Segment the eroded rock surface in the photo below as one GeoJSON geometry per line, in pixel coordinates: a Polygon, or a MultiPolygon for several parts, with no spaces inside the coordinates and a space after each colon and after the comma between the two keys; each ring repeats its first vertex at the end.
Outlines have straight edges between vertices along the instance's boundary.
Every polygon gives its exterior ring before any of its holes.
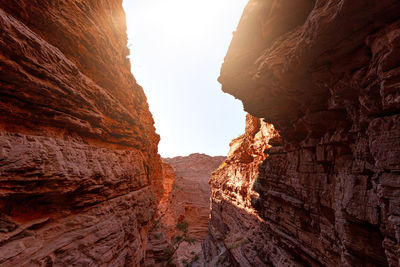
{"type": "Polygon", "coordinates": [[[176,179],[173,168],[167,162],[162,162],[162,194],[160,195],[155,218],[151,224],[149,230],[149,237],[146,249],[146,254],[145,261],[142,266],[150,267],[167,265],[168,260],[172,264],[175,260],[171,254],[172,252],[167,248],[171,247],[172,241],[177,234],[176,224],[178,223],[178,219],[175,213],[176,201],[176,191],[174,190],[176,179]]]}
{"type": "MultiPolygon", "coordinates": [[[[211,186],[213,205],[210,233],[204,246],[206,260],[210,266],[216,263],[228,265],[258,266],[400,266],[400,90],[400,37],[400,2],[388,0],[380,1],[343,0],[318,1],[300,0],[251,0],[245,10],[224,62],[219,79],[225,91],[242,100],[246,111],[274,125],[279,132],[281,140],[267,135],[256,154],[260,157],[248,157],[247,149],[235,150],[238,160],[227,160],[226,165],[213,175],[211,186]]],[[[244,136],[252,136],[247,128],[244,136]]]]}
{"type": "Polygon", "coordinates": [[[211,173],[219,167],[226,157],[220,156],[213,157],[203,154],[196,153],[185,157],[164,158],[163,160],[167,162],[173,167],[176,177],[174,187],[174,199],[168,213],[173,213],[177,221],[183,221],[188,223],[188,237],[195,240],[193,244],[183,242],[176,253],[176,265],[183,266],[182,261],[185,260],[188,262],[193,261],[197,254],[199,258],[196,260],[196,264],[202,261],[201,244],[208,232],[208,224],[210,213],[210,205],[209,180],[211,173]]]}
{"type": "Polygon", "coordinates": [[[212,172],[218,168],[225,158],[222,156],[213,157],[203,154],[194,153],[188,156],[182,156],[171,158],[164,158],[162,165],[162,180],[163,192],[158,203],[158,209],[156,218],[150,228],[146,259],[144,266],[165,266],[169,264],[172,266],[186,266],[191,262],[190,266],[202,266],[203,258],[203,254],[201,251],[201,244],[208,232],[208,224],[210,213],[210,208],[209,179],[212,172]],[[179,225],[187,224],[187,235],[180,229],[179,225]],[[176,238],[183,238],[181,242],[176,238]]]}
{"type": "Polygon", "coordinates": [[[0,2],[0,214],[0,266],[139,266],[144,257],[148,229],[156,209],[156,196],[162,195],[160,158],[157,154],[158,139],[142,88],[137,84],[130,72],[127,44],[125,17],[120,0],[80,1],[4,1],[0,2]]]}
{"type": "Polygon", "coordinates": [[[203,154],[196,153],[185,157],[164,158],[163,160],[171,165],[174,170],[176,178],[175,182],[176,200],[176,205],[175,210],[178,217],[182,215],[189,224],[189,235],[198,240],[203,240],[208,232],[208,223],[210,202],[209,199],[209,184],[208,184],[211,173],[221,165],[225,158],[224,156],[218,156],[214,157],[203,154]]]}
{"type": "Polygon", "coordinates": [[[269,142],[280,142],[279,135],[273,126],[264,122],[260,119],[247,114],[246,121],[246,133],[230,142],[230,149],[227,159],[212,175],[210,181],[212,207],[209,228],[209,233],[203,245],[206,266],[256,266],[265,264],[262,253],[266,254],[271,248],[266,245],[269,241],[270,236],[267,231],[267,227],[252,206],[252,199],[259,197],[258,193],[253,190],[253,186],[259,174],[259,166],[268,156],[263,152],[270,147],[269,142]]]}

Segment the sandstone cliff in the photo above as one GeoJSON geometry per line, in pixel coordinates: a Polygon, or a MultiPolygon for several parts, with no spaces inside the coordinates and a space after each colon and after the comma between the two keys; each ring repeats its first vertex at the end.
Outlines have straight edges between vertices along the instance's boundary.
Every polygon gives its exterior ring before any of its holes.
{"type": "Polygon", "coordinates": [[[157,216],[150,228],[149,235],[149,241],[147,245],[147,251],[144,266],[186,266],[184,262],[188,263],[192,262],[192,266],[200,266],[203,260],[201,250],[201,244],[208,232],[208,225],[210,210],[210,202],[209,187],[208,183],[211,173],[218,168],[225,158],[221,156],[213,157],[203,154],[196,153],[185,157],[164,158],[162,165],[162,194],[159,198],[157,216]],[[187,224],[187,232],[185,235],[180,226],[187,224]]]}
{"type": "Polygon", "coordinates": [[[224,156],[219,156],[213,157],[203,154],[196,153],[185,157],[164,158],[163,160],[171,165],[174,170],[176,178],[175,184],[176,196],[176,203],[175,210],[178,217],[182,215],[189,224],[189,234],[194,238],[202,241],[208,232],[208,223],[210,203],[209,190],[209,184],[208,184],[211,173],[221,165],[225,158],[224,156]]]}
{"type": "MultiPolygon", "coordinates": [[[[201,257],[201,244],[208,232],[208,225],[210,210],[209,180],[211,173],[219,167],[226,157],[220,156],[213,157],[203,154],[196,153],[185,157],[164,158],[163,160],[167,162],[173,167],[175,174],[175,181],[173,191],[174,196],[169,208],[167,217],[173,215],[176,221],[185,221],[188,225],[188,237],[194,241],[194,243],[183,242],[177,251],[175,257],[175,261],[178,266],[183,266],[182,261],[190,262],[196,258],[196,264],[202,261],[201,257]],[[195,256],[198,255],[199,259],[195,256]]],[[[170,224],[166,224],[170,227],[170,224]]]]}
{"type": "Polygon", "coordinates": [[[14,1],[0,0],[0,224],[0,266],[91,266],[138,266],[144,257],[148,229],[156,208],[156,198],[154,192],[160,197],[163,191],[160,159],[157,153],[158,139],[142,88],[136,82],[130,72],[127,44],[125,17],[120,0],[76,1],[72,0],[58,1],[14,1]]]}
{"type": "Polygon", "coordinates": [[[212,175],[210,180],[211,194],[211,219],[209,225],[209,233],[203,245],[203,252],[205,256],[205,266],[253,266],[264,265],[264,258],[261,253],[266,254],[271,248],[265,245],[268,241],[269,236],[265,225],[252,206],[252,200],[259,196],[252,188],[259,174],[259,166],[268,156],[263,152],[270,147],[269,143],[276,143],[280,141],[278,133],[273,126],[259,119],[247,114],[245,134],[233,140],[230,144],[230,149],[227,159],[212,175]]]}
{"type": "Polygon", "coordinates": [[[146,249],[146,254],[145,261],[142,266],[154,267],[155,266],[165,266],[168,261],[172,264],[174,259],[171,251],[168,251],[173,239],[177,234],[176,224],[179,223],[175,213],[176,201],[175,187],[176,179],[174,171],[172,167],[168,163],[162,162],[162,189],[158,199],[159,199],[155,218],[152,222],[149,229],[149,237],[146,249]]]}
{"type": "Polygon", "coordinates": [[[400,2],[389,0],[378,1],[344,0],[315,1],[303,0],[250,0],[244,12],[225,59],[219,80],[223,86],[223,90],[242,100],[246,111],[274,125],[282,139],[273,130],[259,141],[255,136],[263,134],[263,127],[272,127],[262,123],[255,135],[248,120],[245,135],[231,144],[231,152],[224,167],[215,173],[211,181],[212,211],[209,235],[204,245],[204,254],[208,265],[218,264],[252,266],[400,266],[400,53],[400,2]],[[248,153],[252,144],[258,144],[256,152],[248,153]]]}

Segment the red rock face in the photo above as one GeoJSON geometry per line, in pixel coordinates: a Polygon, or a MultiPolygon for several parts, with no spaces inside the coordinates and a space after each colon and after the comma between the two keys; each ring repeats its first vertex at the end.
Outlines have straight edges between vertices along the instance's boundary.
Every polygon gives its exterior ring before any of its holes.
{"type": "Polygon", "coordinates": [[[162,179],[160,159],[157,153],[158,139],[143,91],[130,73],[127,44],[125,17],[120,0],[83,1],[0,1],[0,214],[0,266],[82,265],[138,266],[144,257],[148,229],[156,209],[156,196],[162,195],[162,179]]]}
{"type": "Polygon", "coordinates": [[[145,262],[140,266],[146,266],[150,267],[157,266],[164,266],[170,257],[171,256],[166,255],[166,250],[171,243],[173,238],[176,234],[176,226],[178,219],[175,213],[176,201],[176,195],[174,189],[174,187],[176,180],[175,174],[173,168],[168,163],[162,162],[162,178],[161,183],[162,187],[160,191],[162,195],[158,195],[158,203],[156,216],[154,221],[151,223],[149,231],[149,237],[146,249],[146,253],[145,262]]]}
{"type": "MultiPolygon", "coordinates": [[[[272,147],[266,150],[265,158],[255,163],[245,150],[237,154],[238,161],[226,161],[226,166],[214,174],[211,184],[213,204],[210,234],[205,245],[205,256],[210,266],[217,261],[232,265],[252,266],[256,265],[293,266],[400,266],[400,242],[400,93],[399,45],[400,21],[398,1],[305,1],[273,1],[251,0],[245,10],[231,44],[219,78],[225,91],[242,100],[245,108],[249,113],[275,125],[282,139],[264,137],[266,144],[258,148],[264,149],[268,142],[272,147]],[[258,196],[252,190],[250,181],[255,181],[254,188],[258,196]]],[[[244,136],[251,136],[248,128],[244,136]]]]}
{"type": "Polygon", "coordinates": [[[211,174],[222,163],[225,158],[221,156],[213,157],[203,154],[192,154],[185,157],[165,158],[162,164],[162,180],[163,192],[158,203],[158,209],[156,219],[150,228],[146,259],[144,266],[166,266],[169,259],[171,264],[184,267],[183,261],[191,262],[196,257],[200,257],[195,261],[193,266],[199,266],[202,262],[201,244],[208,232],[208,225],[210,210],[210,198],[208,181],[211,174]],[[188,225],[188,232],[186,237],[193,240],[193,245],[185,241],[176,246],[177,250],[171,254],[167,252],[169,245],[174,245],[173,241],[177,236],[184,236],[176,225],[185,221],[188,225]]]}
{"type": "Polygon", "coordinates": [[[265,265],[263,253],[266,254],[270,248],[267,244],[269,236],[266,227],[252,205],[252,201],[260,195],[252,189],[259,173],[259,166],[268,156],[263,152],[271,146],[267,143],[280,142],[279,135],[272,125],[268,124],[257,118],[247,115],[246,120],[246,133],[230,142],[230,150],[227,159],[212,175],[210,180],[212,208],[209,226],[209,234],[203,244],[203,250],[206,266],[250,266],[265,265]]]}
{"type": "Polygon", "coordinates": [[[176,217],[182,217],[189,223],[189,235],[199,241],[203,241],[208,232],[208,223],[210,206],[209,181],[211,173],[217,169],[221,165],[225,158],[226,157],[220,156],[213,157],[203,154],[196,153],[185,157],[164,158],[163,160],[167,162],[173,167],[176,177],[174,187],[176,203],[174,208],[176,217]]]}
{"type": "MultiPolygon", "coordinates": [[[[176,177],[174,187],[174,199],[169,209],[169,213],[173,213],[177,221],[180,219],[188,223],[188,236],[195,240],[194,244],[189,244],[185,242],[181,244],[177,252],[175,261],[178,266],[184,266],[181,261],[186,259],[189,263],[197,253],[201,257],[201,243],[205,238],[208,232],[208,224],[210,212],[210,205],[209,180],[211,173],[219,167],[226,157],[220,156],[213,157],[203,154],[196,153],[185,157],[164,158],[163,160],[167,162],[173,167],[176,177]]],[[[199,258],[196,262],[197,264],[203,260],[199,258]]]]}

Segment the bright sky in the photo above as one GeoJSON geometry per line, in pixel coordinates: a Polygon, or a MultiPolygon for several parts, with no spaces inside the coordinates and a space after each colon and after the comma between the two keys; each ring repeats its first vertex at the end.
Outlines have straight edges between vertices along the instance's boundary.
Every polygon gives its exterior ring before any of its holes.
{"type": "Polygon", "coordinates": [[[157,132],[161,137],[159,152],[163,157],[184,156],[194,152],[212,155],[226,155],[229,149],[229,142],[244,132],[245,115],[241,102],[222,92],[221,87],[217,80],[222,62],[247,0],[124,0],[123,3],[127,18],[129,45],[131,52],[132,71],[139,84],[144,88],[155,123],[157,132]]]}

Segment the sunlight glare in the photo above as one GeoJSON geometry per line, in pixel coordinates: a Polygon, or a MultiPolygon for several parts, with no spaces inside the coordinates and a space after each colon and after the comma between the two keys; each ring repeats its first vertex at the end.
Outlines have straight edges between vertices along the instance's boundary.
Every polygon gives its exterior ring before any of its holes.
{"type": "Polygon", "coordinates": [[[222,92],[221,86],[217,81],[220,69],[232,38],[232,33],[235,29],[247,0],[123,0],[126,14],[129,40],[130,56],[133,73],[138,83],[143,86],[155,121],[156,130],[160,135],[159,151],[161,155],[170,157],[198,152],[213,155],[225,155],[229,147],[229,142],[243,132],[244,126],[244,114],[241,102],[222,92]]]}
{"type": "Polygon", "coordinates": [[[157,18],[157,20],[151,20],[154,28],[158,29],[158,32],[164,34],[164,38],[176,44],[190,44],[194,41],[200,41],[207,36],[208,39],[213,32],[212,29],[215,24],[220,23],[218,20],[218,15],[222,9],[229,5],[231,0],[204,0],[200,1],[188,0],[166,0],[162,1],[159,1],[152,11],[152,17],[157,18]]]}

